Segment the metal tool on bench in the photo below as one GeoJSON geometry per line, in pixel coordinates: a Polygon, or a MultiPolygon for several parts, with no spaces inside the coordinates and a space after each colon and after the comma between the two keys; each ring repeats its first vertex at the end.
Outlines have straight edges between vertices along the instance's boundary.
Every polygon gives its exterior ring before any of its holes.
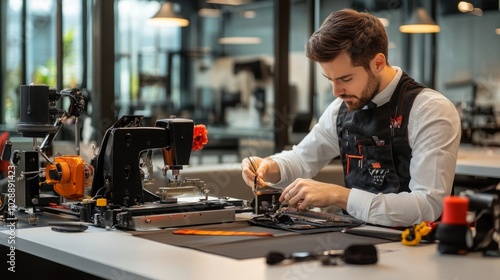
{"type": "Polygon", "coordinates": [[[92,186],[92,195],[93,199],[82,202],[81,219],[102,227],[118,227],[136,230],[150,230],[169,227],[230,222],[235,221],[235,208],[242,205],[243,201],[238,199],[210,197],[208,190],[203,182],[196,179],[187,179],[179,181],[178,176],[184,165],[188,165],[192,148],[194,124],[192,120],[172,117],[173,118],[157,120],[155,127],[142,127],[142,116],[131,115],[121,117],[112,127],[108,129],[103,139],[100,151],[95,160],[95,171],[92,186]],[[162,152],[164,165],[163,174],[166,178],[166,185],[162,187],[155,193],[147,190],[144,186],[145,181],[150,180],[144,175],[152,171],[144,172],[141,167],[148,166],[154,166],[152,162],[153,153],[156,149],[162,152]],[[170,170],[172,177],[166,176],[170,170]]]}

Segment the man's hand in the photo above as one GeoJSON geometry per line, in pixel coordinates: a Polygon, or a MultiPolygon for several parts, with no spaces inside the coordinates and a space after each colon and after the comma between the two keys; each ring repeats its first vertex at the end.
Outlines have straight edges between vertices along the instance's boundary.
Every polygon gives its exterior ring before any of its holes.
{"type": "Polygon", "coordinates": [[[309,179],[302,179],[298,178],[294,182],[284,189],[279,199],[280,203],[286,201],[292,206],[300,210],[305,210],[308,206],[319,207],[325,207],[335,205],[341,207],[342,209],[346,209],[348,197],[350,191],[349,189],[338,185],[325,183],[309,179]]]}
{"type": "Polygon", "coordinates": [[[242,174],[243,179],[247,185],[253,188],[255,184],[255,176],[259,177],[258,178],[258,186],[265,186],[268,184],[265,182],[279,182],[280,178],[279,168],[276,162],[270,158],[263,158],[252,156],[252,157],[244,159],[241,164],[242,174]]]}

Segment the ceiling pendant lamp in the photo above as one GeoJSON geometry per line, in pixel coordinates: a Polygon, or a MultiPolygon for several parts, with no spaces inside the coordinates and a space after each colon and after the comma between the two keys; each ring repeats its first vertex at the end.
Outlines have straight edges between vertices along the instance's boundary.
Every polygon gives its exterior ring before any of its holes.
{"type": "Polygon", "coordinates": [[[179,15],[174,11],[174,5],[170,2],[164,2],[161,6],[160,10],[152,17],[149,19],[148,23],[153,25],[164,26],[175,26],[184,27],[189,25],[189,21],[179,15]]]}
{"type": "Polygon", "coordinates": [[[261,39],[257,37],[223,37],[219,38],[219,44],[232,45],[244,45],[255,44],[259,44],[261,43],[261,39]]]}
{"type": "Polygon", "coordinates": [[[400,31],[404,33],[435,33],[440,32],[440,26],[436,24],[434,20],[430,17],[426,10],[422,7],[417,7],[413,12],[409,20],[406,24],[400,26],[400,31]]]}

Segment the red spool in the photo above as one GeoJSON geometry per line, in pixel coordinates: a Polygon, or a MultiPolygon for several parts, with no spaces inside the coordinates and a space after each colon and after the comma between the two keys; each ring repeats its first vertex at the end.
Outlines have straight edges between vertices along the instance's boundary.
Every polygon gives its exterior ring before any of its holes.
{"type": "Polygon", "coordinates": [[[444,199],[444,207],[441,221],[446,224],[461,225],[467,225],[467,221],[466,219],[467,213],[469,206],[469,199],[465,197],[453,196],[449,196],[444,199]]]}

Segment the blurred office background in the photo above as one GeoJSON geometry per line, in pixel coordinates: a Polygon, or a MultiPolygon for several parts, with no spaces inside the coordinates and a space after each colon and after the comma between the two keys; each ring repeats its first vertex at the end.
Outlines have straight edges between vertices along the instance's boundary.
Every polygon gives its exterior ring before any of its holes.
{"type": "MultiPolygon", "coordinates": [[[[193,153],[193,164],[208,162],[236,162],[248,154],[265,155],[297,144],[333,99],[330,83],[322,76],[319,68],[304,57],[304,45],[310,35],[332,11],[349,8],[370,12],[379,17],[386,27],[390,39],[389,62],[402,68],[420,82],[441,92],[454,102],[462,115],[464,144],[500,146],[500,13],[498,0],[455,1],[451,0],[386,0],[182,0],[175,1],[129,0],[0,0],[0,111],[1,129],[16,137],[15,127],[19,117],[19,86],[27,84],[46,84],[58,90],[77,87],[85,92],[89,105],[81,123],[83,145],[93,142],[98,145],[105,131],[122,114],[144,115],[145,125],[153,125],[155,120],[173,115],[190,118],[198,124],[207,124],[210,142],[204,150],[193,153]],[[399,27],[412,19],[412,14],[422,8],[439,27],[439,33],[404,33],[399,27]],[[162,9],[170,9],[170,14],[183,19],[178,26],[150,20],[162,9]]],[[[61,141],[73,141],[72,124],[68,123],[57,139],[61,141]]]]}

